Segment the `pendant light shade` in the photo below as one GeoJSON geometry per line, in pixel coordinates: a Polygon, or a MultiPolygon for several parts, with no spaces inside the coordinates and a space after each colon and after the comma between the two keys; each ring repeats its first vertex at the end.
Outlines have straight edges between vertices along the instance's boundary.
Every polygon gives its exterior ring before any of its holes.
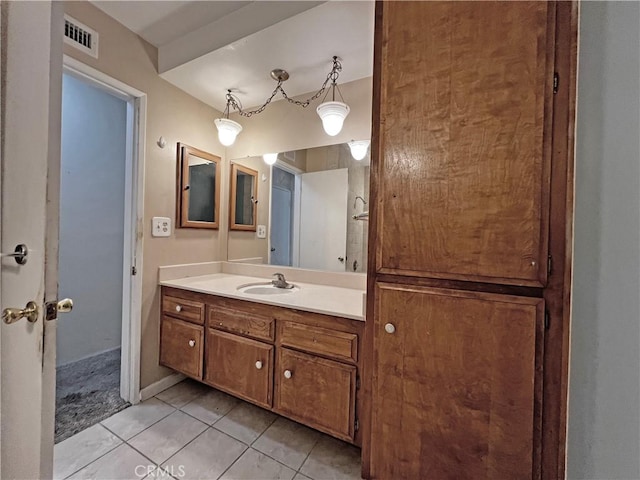
{"type": "Polygon", "coordinates": [[[218,137],[221,144],[225,146],[229,146],[233,145],[237,136],[242,130],[242,126],[238,123],[234,121],[227,118],[220,118],[213,120],[216,126],[218,131],[218,137]]]}
{"type": "Polygon", "coordinates": [[[350,109],[348,105],[342,102],[333,101],[323,103],[317,107],[317,112],[321,119],[323,124],[323,127],[327,135],[332,136],[339,134],[342,129],[344,121],[350,111],[350,109]]]}
{"type": "Polygon", "coordinates": [[[263,154],[263,158],[264,162],[268,165],[273,165],[277,162],[278,154],[276,153],[266,153],[268,154],[263,154]]]}
{"type": "Polygon", "coordinates": [[[350,149],[351,154],[354,159],[358,161],[364,159],[367,154],[368,149],[370,142],[369,140],[365,140],[361,141],[351,141],[347,143],[350,149]]]}

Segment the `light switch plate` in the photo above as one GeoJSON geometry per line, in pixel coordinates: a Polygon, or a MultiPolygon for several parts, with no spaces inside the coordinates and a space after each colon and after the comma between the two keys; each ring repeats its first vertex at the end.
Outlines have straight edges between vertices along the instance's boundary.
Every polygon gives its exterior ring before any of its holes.
{"type": "Polygon", "coordinates": [[[171,219],[168,217],[152,217],[152,237],[169,237],[171,234],[172,225],[171,227],[171,219]]]}
{"type": "Polygon", "coordinates": [[[266,226],[264,225],[257,225],[257,238],[261,238],[262,239],[266,238],[266,226]]]}

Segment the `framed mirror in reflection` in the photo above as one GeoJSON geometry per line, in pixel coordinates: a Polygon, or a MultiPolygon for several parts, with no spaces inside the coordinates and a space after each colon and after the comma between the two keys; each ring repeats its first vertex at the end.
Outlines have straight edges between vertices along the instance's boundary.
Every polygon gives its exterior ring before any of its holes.
{"type": "Polygon", "coordinates": [[[232,260],[328,271],[366,272],[367,254],[369,179],[369,153],[361,160],[356,161],[346,143],[277,154],[279,158],[273,166],[266,165],[262,157],[251,157],[234,161],[257,172],[267,191],[256,207],[258,234],[242,237],[236,233],[229,232],[228,259],[232,260]],[[260,234],[264,227],[264,239],[260,234]]]}
{"type": "Polygon", "coordinates": [[[183,228],[196,228],[217,229],[219,225],[220,183],[220,157],[187,145],[183,143],[178,143],[177,202],[177,216],[179,220],[179,226],[183,228]]]}
{"type": "Polygon", "coordinates": [[[257,181],[258,173],[257,171],[232,162],[231,171],[231,180],[230,221],[230,230],[252,231],[256,232],[257,218],[258,190],[257,181]]]}

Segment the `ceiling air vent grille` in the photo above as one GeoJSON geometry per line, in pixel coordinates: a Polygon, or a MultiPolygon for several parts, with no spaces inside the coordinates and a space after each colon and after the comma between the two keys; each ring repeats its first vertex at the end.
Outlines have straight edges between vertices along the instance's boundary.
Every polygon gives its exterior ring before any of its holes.
{"type": "Polygon", "coordinates": [[[68,15],[65,15],[64,42],[98,59],[98,33],[94,30],[84,25],[68,15]]]}

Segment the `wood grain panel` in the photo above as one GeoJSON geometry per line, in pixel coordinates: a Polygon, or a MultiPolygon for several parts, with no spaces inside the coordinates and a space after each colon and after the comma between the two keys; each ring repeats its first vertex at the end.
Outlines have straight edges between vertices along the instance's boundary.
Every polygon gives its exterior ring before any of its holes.
{"type": "Polygon", "coordinates": [[[349,441],[354,441],[356,367],[283,348],[278,348],[275,375],[275,390],[274,411],[282,414],[337,437],[349,441]],[[289,370],[292,374],[291,378],[284,378],[284,370],[289,370]]]}
{"type": "Polygon", "coordinates": [[[203,358],[204,346],[204,327],[199,326],[166,316],[164,316],[161,323],[160,358],[160,364],[166,366],[198,380],[202,379],[203,358]]]}
{"type": "Polygon", "coordinates": [[[334,330],[291,322],[281,321],[278,324],[278,345],[291,347],[349,362],[357,362],[358,358],[358,336],[352,333],[348,333],[334,330]]]}
{"type": "Polygon", "coordinates": [[[522,479],[539,478],[540,466],[539,451],[534,447],[540,443],[542,367],[544,300],[491,294],[381,284],[376,288],[377,308],[373,326],[374,350],[371,449],[371,478],[495,479],[499,478],[522,479]],[[395,325],[395,334],[384,331],[386,322],[395,325]]]}
{"type": "Polygon", "coordinates": [[[267,315],[263,315],[262,312],[256,314],[255,310],[247,312],[247,309],[239,310],[236,308],[229,308],[219,305],[214,306],[210,306],[208,312],[208,324],[210,327],[244,335],[262,340],[274,341],[274,320],[267,315]]]}
{"type": "Polygon", "coordinates": [[[206,361],[204,381],[215,387],[266,408],[271,408],[272,404],[273,346],[229,333],[208,329],[206,341],[206,361]],[[261,368],[257,368],[256,361],[262,363],[261,368]]]}
{"type": "Polygon", "coordinates": [[[162,299],[162,310],[164,314],[170,315],[180,319],[202,325],[204,322],[204,303],[184,298],[166,295],[164,295],[162,299]]]}
{"type": "Polygon", "coordinates": [[[547,2],[384,2],[380,121],[377,210],[379,235],[376,269],[382,273],[535,286],[545,285],[546,280],[551,114],[545,114],[553,83],[553,51],[548,52],[549,27],[554,11],[547,2]]]}

